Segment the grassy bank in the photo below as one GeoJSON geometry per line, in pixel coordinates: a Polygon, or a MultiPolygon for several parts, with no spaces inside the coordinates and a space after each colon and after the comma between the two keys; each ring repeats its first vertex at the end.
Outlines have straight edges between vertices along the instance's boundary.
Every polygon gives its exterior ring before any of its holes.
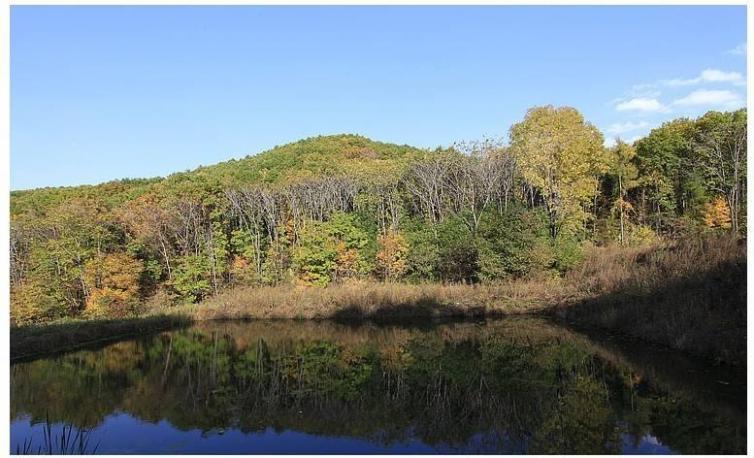
{"type": "Polygon", "coordinates": [[[330,286],[326,288],[282,286],[276,287],[239,287],[222,293],[202,303],[162,309],[180,311],[197,320],[220,319],[368,319],[378,321],[400,320],[410,318],[492,316],[528,313],[545,310],[547,304],[556,300],[553,293],[562,294],[564,288],[561,281],[554,279],[528,282],[517,281],[470,285],[462,284],[417,284],[383,283],[371,281],[357,281],[330,286]]]}
{"type": "Polygon", "coordinates": [[[581,268],[570,273],[565,280],[568,284],[579,286],[581,299],[559,304],[551,310],[557,315],[579,325],[594,326],[726,363],[745,364],[746,358],[746,241],[725,237],[708,237],[680,241],[642,249],[618,250],[606,250],[586,260],[581,268]]]}
{"type": "Polygon", "coordinates": [[[48,355],[70,351],[78,348],[102,345],[127,338],[182,327],[190,324],[192,320],[188,317],[175,314],[169,315],[157,315],[140,318],[113,320],[70,321],[38,326],[13,327],[10,331],[10,354],[11,362],[33,359],[42,355],[48,355]]]}
{"type": "Polygon", "coordinates": [[[722,236],[710,236],[635,248],[594,248],[588,251],[583,263],[562,278],[545,278],[472,285],[448,284],[399,284],[368,282],[356,282],[321,288],[290,287],[234,288],[200,304],[172,308],[197,320],[293,318],[306,319],[369,319],[379,321],[398,321],[410,318],[496,316],[531,313],[548,314],[585,328],[599,328],[722,362],[737,364],[745,363],[746,341],[746,246],[743,240],[722,236]]]}

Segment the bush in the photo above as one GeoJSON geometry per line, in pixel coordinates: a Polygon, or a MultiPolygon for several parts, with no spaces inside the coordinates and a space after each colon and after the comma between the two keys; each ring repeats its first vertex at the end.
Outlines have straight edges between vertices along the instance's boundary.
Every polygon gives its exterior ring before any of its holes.
{"type": "Polygon", "coordinates": [[[378,242],[380,249],[376,258],[380,276],[384,279],[391,280],[396,280],[403,276],[407,268],[407,258],[409,247],[404,237],[399,233],[390,232],[379,237],[378,242]]]}
{"type": "Polygon", "coordinates": [[[495,279],[508,276],[519,277],[525,276],[533,272],[551,268],[553,261],[553,255],[550,244],[547,218],[543,211],[535,210],[529,210],[511,206],[506,214],[500,215],[494,212],[485,215],[480,225],[477,237],[484,241],[480,243],[482,268],[487,271],[482,277],[496,275],[495,279]]]}
{"type": "Polygon", "coordinates": [[[293,252],[293,265],[299,280],[305,284],[319,286],[326,286],[332,281],[332,274],[336,266],[337,253],[335,243],[326,236],[322,229],[322,223],[315,222],[307,225],[301,232],[298,245],[293,252]]]}
{"type": "Polygon", "coordinates": [[[438,270],[442,279],[446,281],[472,283],[479,280],[479,253],[473,241],[460,239],[451,243],[442,249],[438,270]]]}
{"type": "Polygon", "coordinates": [[[553,244],[553,250],[554,258],[553,267],[561,274],[571,269],[580,263],[584,257],[584,253],[581,244],[573,238],[567,237],[558,237],[553,244]]]}
{"type": "Polygon", "coordinates": [[[434,235],[430,227],[420,224],[408,224],[405,230],[406,238],[409,246],[409,250],[407,256],[407,273],[408,277],[414,280],[433,280],[437,278],[437,274],[436,267],[439,263],[440,257],[439,249],[434,235]]]}
{"type": "Polygon", "coordinates": [[[202,256],[189,256],[182,259],[174,271],[173,276],[172,286],[180,296],[193,302],[199,302],[208,295],[212,290],[210,265],[206,257],[202,256]]]}

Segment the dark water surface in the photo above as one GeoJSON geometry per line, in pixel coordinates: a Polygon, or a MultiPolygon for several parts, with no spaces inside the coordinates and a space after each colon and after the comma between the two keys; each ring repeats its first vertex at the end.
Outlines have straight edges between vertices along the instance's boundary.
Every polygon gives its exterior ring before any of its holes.
{"type": "Polygon", "coordinates": [[[417,327],[336,324],[332,322],[215,322],[32,362],[11,366],[11,453],[54,449],[90,453],[661,453],[746,453],[746,383],[741,371],[712,367],[665,350],[583,335],[549,322],[527,318],[480,322],[447,323],[417,327]]]}

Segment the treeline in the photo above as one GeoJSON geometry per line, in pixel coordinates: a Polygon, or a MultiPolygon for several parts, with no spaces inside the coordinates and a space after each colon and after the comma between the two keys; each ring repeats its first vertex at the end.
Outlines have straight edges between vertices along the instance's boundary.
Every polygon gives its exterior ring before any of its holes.
{"type": "Polygon", "coordinates": [[[680,119],[665,124],[632,145],[619,141],[613,148],[604,148],[602,134],[573,108],[540,107],[530,110],[523,121],[510,128],[510,142],[484,140],[419,154],[417,149],[377,143],[358,136],[321,137],[298,142],[253,158],[198,170],[161,181],[149,180],[82,188],[82,192],[39,190],[12,197],[11,234],[12,318],[19,324],[80,315],[123,316],[141,313],[147,301],[199,301],[233,284],[297,284],[323,286],[357,277],[391,281],[475,282],[534,275],[559,275],[579,262],[584,243],[632,245],[711,229],[745,234],[746,111],[711,112],[696,120],[680,119]]]}

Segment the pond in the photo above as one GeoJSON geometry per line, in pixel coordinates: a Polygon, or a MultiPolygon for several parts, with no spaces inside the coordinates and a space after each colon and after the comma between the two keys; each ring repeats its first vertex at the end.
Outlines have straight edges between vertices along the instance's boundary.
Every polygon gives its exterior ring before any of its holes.
{"type": "Polygon", "coordinates": [[[187,328],[11,366],[11,453],[57,452],[170,454],[175,453],[547,453],[746,453],[746,387],[744,371],[709,366],[666,350],[629,343],[605,336],[589,337],[545,320],[523,318],[470,322],[435,323],[418,326],[386,326],[305,321],[207,322],[187,328]]]}

